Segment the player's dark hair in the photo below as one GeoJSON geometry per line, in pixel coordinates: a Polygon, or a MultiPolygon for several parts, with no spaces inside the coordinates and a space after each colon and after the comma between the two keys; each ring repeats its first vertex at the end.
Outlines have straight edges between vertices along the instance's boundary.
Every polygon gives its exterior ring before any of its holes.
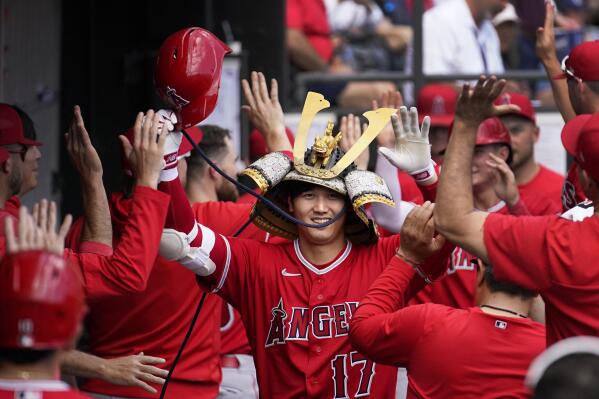
{"type": "Polygon", "coordinates": [[[484,280],[486,284],[491,292],[503,292],[513,296],[518,296],[524,299],[532,298],[536,296],[534,293],[515,284],[503,281],[498,281],[494,275],[493,271],[493,267],[490,265],[486,265],[484,275],[484,280]]]}
{"type": "Polygon", "coordinates": [[[4,348],[0,348],[0,361],[15,364],[31,364],[39,362],[44,360],[48,358],[55,353],[55,350],[30,350],[20,349],[4,348]]]}
{"type": "Polygon", "coordinates": [[[37,140],[37,135],[33,121],[26,112],[22,110],[22,109],[15,105],[10,105],[18,114],[22,124],[24,136],[28,139],[37,140]]]}
{"type": "MultiPolygon", "coordinates": [[[[210,159],[214,161],[226,152],[227,146],[225,139],[231,137],[230,131],[215,125],[202,125],[200,127],[202,131],[202,139],[198,145],[210,159]]],[[[204,159],[203,159],[195,149],[191,151],[191,155],[186,159],[187,163],[187,179],[189,180],[194,178],[205,171],[208,165],[204,159]]]]}
{"type": "Polygon", "coordinates": [[[533,397],[536,399],[562,399],[566,398],[589,399],[594,399],[599,397],[599,356],[587,353],[575,353],[563,357],[556,361],[548,367],[536,386],[533,397]]]}

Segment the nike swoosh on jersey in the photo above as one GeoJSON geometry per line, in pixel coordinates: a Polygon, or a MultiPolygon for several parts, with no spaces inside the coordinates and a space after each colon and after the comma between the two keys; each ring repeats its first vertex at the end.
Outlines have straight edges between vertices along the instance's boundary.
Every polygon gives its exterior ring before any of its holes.
{"type": "Polygon", "coordinates": [[[281,275],[288,277],[301,276],[301,274],[299,273],[289,273],[286,268],[284,268],[281,273],[283,274],[281,275]]]}

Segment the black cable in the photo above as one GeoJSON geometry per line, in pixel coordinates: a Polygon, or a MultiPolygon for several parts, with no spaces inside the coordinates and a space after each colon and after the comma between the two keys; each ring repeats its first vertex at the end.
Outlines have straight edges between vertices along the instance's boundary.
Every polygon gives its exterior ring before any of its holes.
{"type": "Polygon", "coordinates": [[[159,398],[163,399],[166,393],[169,382],[177,364],[188,341],[190,337],[206,297],[208,293],[204,292],[201,297],[187,332],[184,338],[171,367],[165,379],[165,381],[162,387],[161,393],[159,398]]]}

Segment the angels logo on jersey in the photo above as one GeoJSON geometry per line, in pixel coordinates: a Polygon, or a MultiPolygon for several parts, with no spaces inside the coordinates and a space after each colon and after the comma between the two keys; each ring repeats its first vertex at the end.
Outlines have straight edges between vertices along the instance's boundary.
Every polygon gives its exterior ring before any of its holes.
{"type": "Polygon", "coordinates": [[[310,335],[317,339],[333,338],[347,336],[349,332],[349,322],[353,313],[358,306],[358,302],[346,302],[338,304],[316,306],[312,308],[300,307],[292,307],[289,312],[285,310],[282,297],[277,304],[271,311],[272,317],[265,345],[265,347],[270,347],[277,344],[284,344],[288,341],[307,341],[310,335]]]}
{"type": "Polygon", "coordinates": [[[448,275],[452,274],[459,270],[464,270],[473,271],[475,266],[472,263],[473,256],[463,249],[457,246],[452,253],[450,259],[450,263],[447,270],[448,275]]]}

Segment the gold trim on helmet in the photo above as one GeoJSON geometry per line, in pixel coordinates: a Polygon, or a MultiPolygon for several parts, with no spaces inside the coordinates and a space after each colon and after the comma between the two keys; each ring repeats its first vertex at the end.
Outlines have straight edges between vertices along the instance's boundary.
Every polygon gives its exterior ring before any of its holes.
{"type": "MultiPolygon", "coordinates": [[[[363,113],[369,122],[367,129],[351,148],[345,154],[339,147],[339,143],[342,138],[341,132],[333,133],[333,123],[329,122],[323,135],[316,137],[312,146],[306,150],[307,139],[310,127],[317,113],[331,105],[320,93],[308,92],[302,113],[293,150],[293,162],[281,152],[269,153],[255,162],[242,172],[253,180],[265,196],[284,210],[288,210],[289,185],[299,181],[310,183],[328,188],[347,197],[352,206],[348,208],[344,228],[346,237],[354,243],[369,243],[377,240],[378,236],[374,222],[367,217],[363,207],[369,203],[378,202],[391,206],[395,205],[388,188],[381,177],[372,172],[357,170],[354,164],[355,159],[363,152],[389,122],[390,116],[398,110],[388,108],[381,108],[363,113]]],[[[274,235],[294,240],[298,234],[297,225],[278,214],[259,201],[252,209],[253,223],[262,229],[274,235]]]]}

